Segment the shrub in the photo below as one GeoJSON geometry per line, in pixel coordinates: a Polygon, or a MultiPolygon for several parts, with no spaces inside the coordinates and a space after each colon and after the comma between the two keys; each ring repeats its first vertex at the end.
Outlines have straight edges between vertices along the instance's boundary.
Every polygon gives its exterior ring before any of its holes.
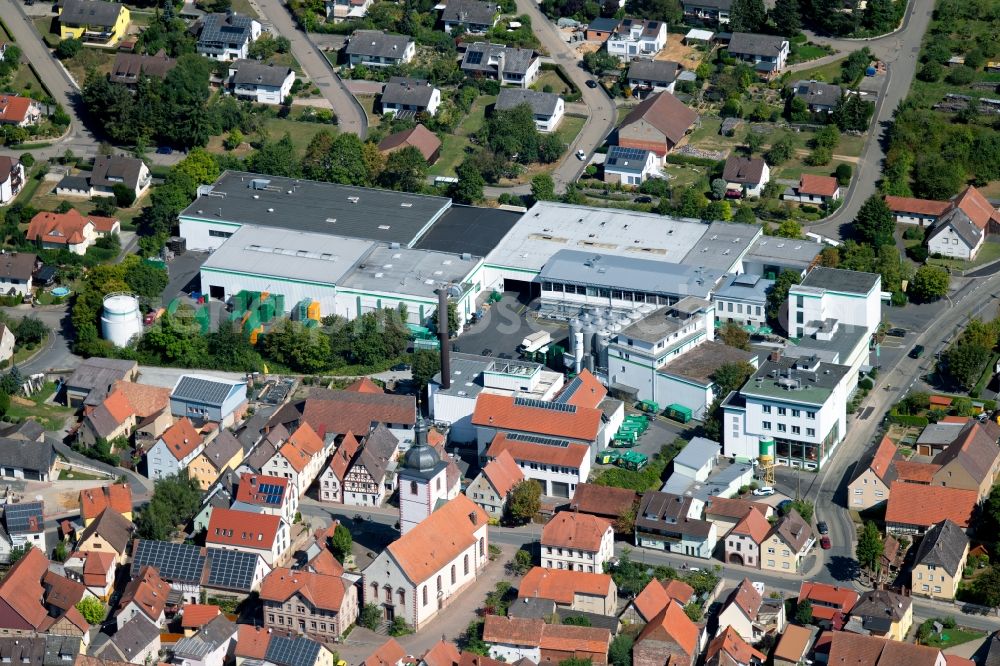
{"type": "Polygon", "coordinates": [[[911,226],[906,229],[903,233],[903,238],[906,240],[924,240],[925,232],[923,228],[915,226],[911,226]]]}
{"type": "Polygon", "coordinates": [[[852,175],[852,168],[850,164],[842,163],[835,168],[835,176],[838,180],[838,184],[842,186],[849,186],[852,175]]]}
{"type": "Polygon", "coordinates": [[[83,46],[81,40],[71,38],[60,41],[56,49],[56,54],[59,59],[69,59],[74,57],[79,53],[83,46]]]}
{"type": "Polygon", "coordinates": [[[966,85],[972,82],[975,76],[975,71],[971,68],[963,65],[952,68],[950,68],[946,78],[947,82],[954,85],[966,85]]]}
{"type": "Polygon", "coordinates": [[[874,385],[873,381],[869,378],[866,377],[859,382],[858,385],[861,389],[867,390],[869,391],[873,389],[874,385]]]}
{"type": "Polygon", "coordinates": [[[922,263],[926,261],[928,257],[928,248],[922,245],[918,245],[907,248],[906,253],[909,258],[918,263],[922,263]]]}

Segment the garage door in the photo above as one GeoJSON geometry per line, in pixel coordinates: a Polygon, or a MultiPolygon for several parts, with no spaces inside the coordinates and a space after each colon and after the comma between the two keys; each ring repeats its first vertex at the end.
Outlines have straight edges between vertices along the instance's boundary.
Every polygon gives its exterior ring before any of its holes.
{"type": "Polygon", "coordinates": [[[530,301],[534,298],[540,296],[540,284],[530,281],[504,279],[504,292],[516,292],[518,300],[526,303],[530,301]]]}
{"type": "Polygon", "coordinates": [[[552,482],[551,484],[553,496],[565,498],[570,498],[569,488],[569,484],[560,482],[552,482]]]}

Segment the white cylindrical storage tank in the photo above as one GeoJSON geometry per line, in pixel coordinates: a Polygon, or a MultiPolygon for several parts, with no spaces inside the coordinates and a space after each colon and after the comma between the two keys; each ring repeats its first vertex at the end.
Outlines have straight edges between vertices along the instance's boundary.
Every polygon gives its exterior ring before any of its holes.
{"type": "Polygon", "coordinates": [[[137,299],[134,295],[127,293],[113,293],[105,296],[103,303],[103,311],[101,319],[103,337],[119,348],[126,346],[133,337],[142,333],[142,317],[137,299]]]}
{"type": "Polygon", "coordinates": [[[598,359],[598,366],[606,369],[608,366],[608,349],[611,337],[610,333],[606,331],[600,331],[597,335],[596,352],[598,359]]]}

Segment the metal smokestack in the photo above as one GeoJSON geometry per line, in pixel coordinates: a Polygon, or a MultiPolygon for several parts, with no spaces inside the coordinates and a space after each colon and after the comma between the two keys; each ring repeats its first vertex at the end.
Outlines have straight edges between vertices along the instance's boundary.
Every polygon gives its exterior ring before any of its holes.
{"type": "Polygon", "coordinates": [[[450,344],[448,306],[448,290],[444,287],[438,290],[438,330],[440,345],[441,389],[449,389],[451,381],[450,372],[450,344]]]}

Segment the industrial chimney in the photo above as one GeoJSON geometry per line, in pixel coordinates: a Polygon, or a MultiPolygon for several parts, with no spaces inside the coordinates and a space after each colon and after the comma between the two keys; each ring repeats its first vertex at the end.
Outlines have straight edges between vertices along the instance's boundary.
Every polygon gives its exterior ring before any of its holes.
{"type": "Polygon", "coordinates": [[[448,291],[447,287],[443,287],[438,290],[439,303],[438,301],[438,330],[440,346],[441,389],[450,389],[450,341],[448,306],[448,291]]]}

